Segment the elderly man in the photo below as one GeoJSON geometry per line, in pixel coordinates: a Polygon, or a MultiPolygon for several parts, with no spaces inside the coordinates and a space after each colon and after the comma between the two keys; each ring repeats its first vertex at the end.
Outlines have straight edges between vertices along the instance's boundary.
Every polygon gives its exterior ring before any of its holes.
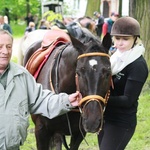
{"type": "Polygon", "coordinates": [[[0,150],[18,150],[20,146],[24,143],[27,135],[27,129],[29,124],[28,119],[30,114],[40,114],[49,118],[53,118],[63,114],[71,110],[73,107],[78,106],[78,101],[82,96],[78,91],[75,93],[69,95],[65,93],[56,94],[51,91],[47,90],[43,90],[42,85],[37,83],[31,74],[24,68],[10,61],[12,53],[12,49],[13,39],[12,35],[6,30],[0,29],[0,150]]]}

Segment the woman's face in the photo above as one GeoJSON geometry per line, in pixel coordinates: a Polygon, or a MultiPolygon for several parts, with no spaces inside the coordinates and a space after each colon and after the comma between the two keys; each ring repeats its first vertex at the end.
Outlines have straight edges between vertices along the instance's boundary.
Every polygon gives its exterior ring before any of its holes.
{"type": "Polygon", "coordinates": [[[131,36],[114,36],[114,43],[115,47],[121,51],[122,52],[126,51],[131,49],[134,43],[135,39],[135,37],[131,36]]]}

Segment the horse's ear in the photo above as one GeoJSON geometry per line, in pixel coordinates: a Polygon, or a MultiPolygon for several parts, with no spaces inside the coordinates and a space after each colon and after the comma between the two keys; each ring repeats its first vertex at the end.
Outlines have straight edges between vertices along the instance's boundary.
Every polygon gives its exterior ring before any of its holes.
{"type": "Polygon", "coordinates": [[[72,36],[70,34],[70,38],[73,46],[78,50],[79,50],[80,54],[82,51],[83,50],[85,49],[85,45],[81,42],[72,36]]]}
{"type": "MultiPolygon", "coordinates": [[[[108,50],[109,50],[112,44],[112,41],[110,33],[107,33],[104,37],[102,41],[102,45],[108,50]]],[[[107,51],[107,53],[108,53],[108,52],[107,51]]]]}

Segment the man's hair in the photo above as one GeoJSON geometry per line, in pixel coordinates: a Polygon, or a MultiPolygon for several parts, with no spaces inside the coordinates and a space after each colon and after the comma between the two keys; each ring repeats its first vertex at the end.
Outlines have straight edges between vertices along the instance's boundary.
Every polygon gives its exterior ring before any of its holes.
{"type": "Polygon", "coordinates": [[[0,35],[5,34],[9,35],[11,38],[13,42],[13,37],[7,30],[1,29],[0,30],[0,35]]]}

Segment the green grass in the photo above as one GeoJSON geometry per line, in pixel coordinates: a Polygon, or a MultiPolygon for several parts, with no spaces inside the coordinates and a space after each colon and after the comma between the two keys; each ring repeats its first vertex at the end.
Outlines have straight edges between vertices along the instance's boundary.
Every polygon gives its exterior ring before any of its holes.
{"type": "MultiPolygon", "coordinates": [[[[138,112],[137,116],[138,118],[138,122],[137,127],[135,133],[133,137],[129,143],[126,149],[127,150],[150,150],[150,110],[149,112],[150,105],[149,100],[150,102],[150,94],[145,94],[140,97],[139,104],[138,112]]],[[[88,142],[86,143],[84,140],[81,144],[79,150],[98,150],[97,137],[97,135],[95,134],[88,133],[85,139],[88,142]],[[88,143],[88,145],[86,144],[88,143]]],[[[36,144],[34,134],[34,126],[31,120],[30,121],[30,126],[28,130],[28,136],[26,141],[24,145],[24,146],[21,147],[21,150],[36,150],[36,144]]],[[[69,141],[69,137],[67,137],[67,141],[69,141]]],[[[65,150],[64,147],[63,150],[65,150]]]]}
{"type": "Polygon", "coordinates": [[[17,25],[14,21],[11,21],[10,27],[11,26],[14,38],[18,38],[23,36],[25,31],[26,25],[26,23],[22,21],[18,21],[17,25]]]}
{"type": "Polygon", "coordinates": [[[127,150],[150,150],[150,110],[149,112],[150,105],[149,100],[150,102],[150,94],[144,94],[146,95],[142,95],[139,102],[139,107],[137,115],[138,119],[138,123],[135,134],[134,135],[132,139],[127,147],[127,150]]]}

